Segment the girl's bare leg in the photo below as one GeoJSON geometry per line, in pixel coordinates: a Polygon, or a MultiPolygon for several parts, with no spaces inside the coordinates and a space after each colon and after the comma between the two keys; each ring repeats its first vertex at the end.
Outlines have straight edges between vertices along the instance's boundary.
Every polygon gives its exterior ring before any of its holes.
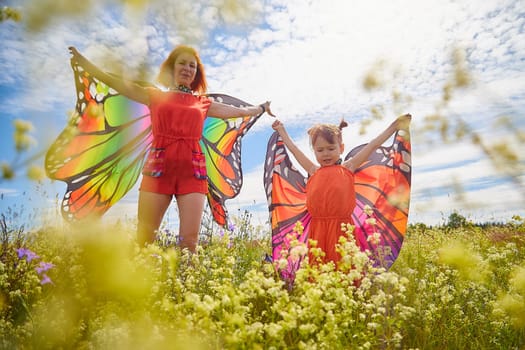
{"type": "Polygon", "coordinates": [[[170,195],[161,194],[143,191],[139,191],[138,212],[138,218],[137,239],[138,243],[142,246],[153,242],[155,239],[156,230],[159,228],[165,213],[168,207],[171,202],[172,196],[170,195]]]}
{"type": "Polygon", "coordinates": [[[176,196],[179,213],[180,224],[179,235],[181,248],[188,248],[191,252],[195,252],[198,241],[198,237],[200,228],[206,195],[201,193],[189,193],[191,194],[179,195],[176,196]]]}

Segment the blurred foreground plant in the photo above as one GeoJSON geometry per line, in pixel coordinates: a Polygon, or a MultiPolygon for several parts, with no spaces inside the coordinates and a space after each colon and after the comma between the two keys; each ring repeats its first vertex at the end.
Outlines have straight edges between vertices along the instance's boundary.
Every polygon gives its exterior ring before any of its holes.
{"type": "Polygon", "coordinates": [[[13,121],[14,130],[13,137],[15,149],[16,150],[15,157],[12,161],[8,162],[4,161],[1,164],[1,174],[0,183],[4,180],[10,180],[15,178],[17,170],[26,166],[26,174],[29,179],[37,181],[44,178],[44,171],[42,167],[34,165],[32,162],[41,157],[43,153],[37,154],[25,159],[22,158],[30,148],[36,144],[36,140],[29,134],[34,130],[32,123],[24,120],[17,119],[13,121]]]}
{"type": "Polygon", "coordinates": [[[6,6],[2,6],[4,7],[0,7],[0,22],[6,21],[9,20],[17,21],[17,22],[21,20],[21,16],[20,12],[16,9],[6,6]]]}
{"type": "MultiPolygon", "coordinates": [[[[469,70],[468,56],[465,50],[457,47],[452,50],[451,57],[451,70],[449,78],[444,82],[440,99],[435,104],[435,111],[419,117],[415,111],[414,118],[411,128],[412,135],[430,144],[435,142],[452,143],[466,140],[481,150],[496,171],[514,183],[525,203],[525,186],[523,174],[525,174],[525,159],[521,151],[525,145],[525,131],[520,126],[519,120],[523,116],[506,114],[494,116],[490,134],[482,134],[479,127],[468,122],[466,118],[454,112],[451,102],[458,98],[460,94],[476,84],[475,77],[469,70]]],[[[362,86],[368,91],[376,91],[382,89],[391,89],[391,108],[382,104],[371,107],[371,118],[363,120],[360,132],[364,133],[365,127],[375,119],[382,119],[387,109],[392,109],[397,116],[407,112],[414,99],[402,93],[394,84],[400,73],[398,68],[389,66],[387,61],[383,60],[376,63],[365,75],[362,86]]],[[[453,183],[452,186],[459,200],[464,201],[461,183],[453,183]]]]}

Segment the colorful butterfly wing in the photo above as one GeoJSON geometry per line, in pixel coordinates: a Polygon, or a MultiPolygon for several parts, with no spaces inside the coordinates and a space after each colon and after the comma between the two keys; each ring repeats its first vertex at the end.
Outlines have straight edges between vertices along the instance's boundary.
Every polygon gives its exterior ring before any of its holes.
{"type": "Polygon", "coordinates": [[[279,270],[283,279],[291,283],[294,279],[295,273],[299,267],[303,257],[292,256],[288,254],[290,247],[290,241],[297,238],[300,243],[307,243],[308,231],[311,218],[306,209],[306,181],[304,177],[292,164],[285,148],[284,143],[276,131],[270,138],[268,143],[264,168],[264,183],[269,209],[272,232],[272,258],[275,263],[283,257],[287,257],[288,263],[286,267],[279,270]],[[303,227],[302,233],[294,230],[299,221],[303,227]]]}
{"type": "Polygon", "coordinates": [[[72,61],[77,93],[76,110],[68,125],[58,137],[47,152],[45,162],[46,174],[52,179],[64,181],[68,185],[61,206],[63,216],[69,221],[101,216],[134,186],[140,174],[146,153],[152,141],[151,126],[148,107],[126,98],[96,79],[77,62],[72,61]]]}
{"type": "MultiPolygon", "coordinates": [[[[208,178],[208,201],[214,218],[217,223],[222,226],[227,225],[227,211],[225,205],[225,200],[233,198],[239,194],[242,184],[241,153],[241,139],[257,120],[258,120],[259,116],[248,116],[239,118],[223,119],[208,117],[205,121],[201,146],[206,158],[206,166],[208,178]]],[[[241,100],[227,95],[219,94],[208,94],[209,98],[222,103],[238,107],[252,106],[241,100]]]]}
{"type": "MultiPolygon", "coordinates": [[[[356,227],[355,236],[358,244],[362,250],[370,250],[376,265],[388,268],[392,265],[400,252],[407,226],[409,208],[411,181],[411,146],[408,131],[403,135],[399,132],[396,132],[392,146],[378,148],[364,164],[355,171],[356,207],[353,214],[353,219],[356,227]],[[376,232],[380,235],[373,237],[376,232]]],[[[345,161],[362,149],[363,145],[355,148],[346,156],[345,161]]]]}

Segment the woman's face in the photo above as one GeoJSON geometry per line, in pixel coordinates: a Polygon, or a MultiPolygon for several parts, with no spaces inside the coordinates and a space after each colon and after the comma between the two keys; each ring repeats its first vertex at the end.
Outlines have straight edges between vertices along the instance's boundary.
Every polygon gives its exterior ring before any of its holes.
{"type": "Polygon", "coordinates": [[[193,55],[189,53],[183,52],[176,58],[174,65],[174,78],[173,76],[175,86],[183,85],[187,87],[191,87],[191,84],[195,78],[197,71],[197,60],[193,55]]]}
{"type": "Polygon", "coordinates": [[[321,136],[318,136],[313,146],[314,153],[317,160],[320,166],[325,166],[334,165],[339,160],[341,155],[344,150],[344,145],[338,143],[330,143],[325,139],[321,136]]]}

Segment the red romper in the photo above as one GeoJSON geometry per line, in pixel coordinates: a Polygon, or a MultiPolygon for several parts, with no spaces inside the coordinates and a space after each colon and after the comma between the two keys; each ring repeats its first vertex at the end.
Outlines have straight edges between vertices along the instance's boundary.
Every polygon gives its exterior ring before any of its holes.
{"type": "Polygon", "coordinates": [[[193,193],[208,193],[207,180],[195,177],[194,158],[197,151],[203,158],[199,141],[202,136],[204,122],[211,102],[207,97],[177,92],[167,92],[151,89],[149,93],[153,140],[152,148],[164,148],[165,159],[163,172],[161,176],[156,177],[144,175],[139,190],[163,194],[173,195],[193,193]]]}
{"type": "Polygon", "coordinates": [[[356,204],[353,173],[342,165],[334,165],[321,167],[309,178],[306,187],[306,192],[307,198],[306,203],[307,209],[312,218],[310,223],[309,238],[317,241],[317,247],[321,248],[326,254],[323,260],[324,263],[331,261],[338,262],[342,256],[335,250],[335,246],[338,242],[339,237],[344,234],[341,229],[341,223],[353,223],[351,216],[356,204]]]}

